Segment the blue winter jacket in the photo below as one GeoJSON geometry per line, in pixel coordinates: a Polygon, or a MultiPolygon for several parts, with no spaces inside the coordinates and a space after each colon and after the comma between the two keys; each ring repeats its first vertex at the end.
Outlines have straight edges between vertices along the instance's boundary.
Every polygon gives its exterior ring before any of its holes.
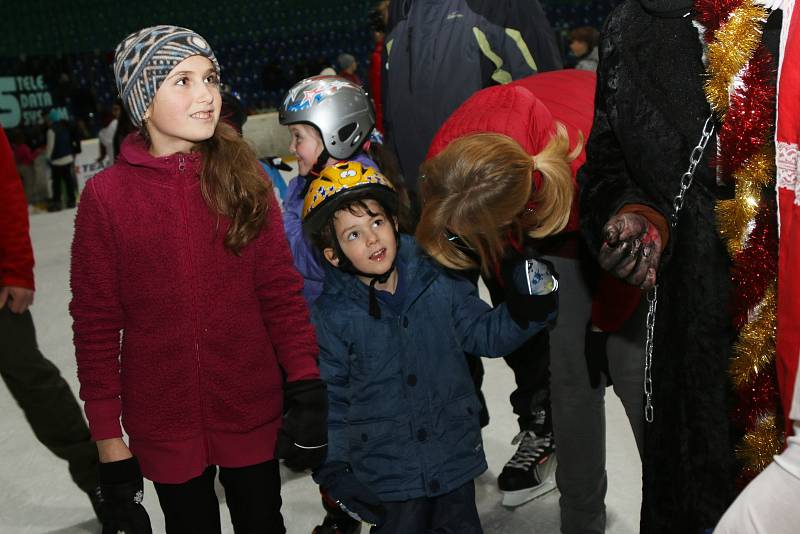
{"type": "MultiPolygon", "coordinates": [[[[295,267],[304,279],[303,295],[310,306],[321,293],[325,276],[321,257],[307,240],[302,230],[302,214],[306,177],[298,175],[289,183],[283,203],[283,220],[285,233],[292,252],[295,267]]],[[[377,169],[377,165],[362,152],[352,160],[377,169]]]]}
{"type": "Polygon", "coordinates": [[[421,251],[412,237],[402,235],[399,255],[405,272],[398,270],[407,291],[400,316],[382,304],[380,321],[368,314],[368,287],[352,275],[327,267],[323,293],[313,307],[312,316],[320,348],[319,365],[322,378],[327,382],[329,401],[328,436],[328,461],[350,462],[355,476],[386,502],[446,494],[476,477],[487,468],[483,450],[479,420],[480,407],[465,359],[465,353],[497,357],[508,354],[544,327],[546,323],[533,323],[523,330],[512,319],[503,304],[494,309],[480,298],[474,285],[443,270],[421,251]]]}

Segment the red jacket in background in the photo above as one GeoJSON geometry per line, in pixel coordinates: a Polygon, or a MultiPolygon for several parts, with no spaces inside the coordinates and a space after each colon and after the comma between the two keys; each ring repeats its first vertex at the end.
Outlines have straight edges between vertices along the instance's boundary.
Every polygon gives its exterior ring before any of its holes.
{"type": "Polygon", "coordinates": [[[382,61],[382,55],[384,44],[384,39],[382,38],[376,42],[370,58],[369,73],[368,79],[370,95],[373,101],[376,117],[376,127],[382,134],[384,133],[383,122],[383,113],[381,83],[382,61]]]}
{"type": "Polygon", "coordinates": [[[28,207],[21,179],[17,171],[13,153],[4,130],[0,127],[0,286],[10,286],[34,289],[34,277],[33,273],[34,259],[29,233],[28,207]]]}
{"type": "MultiPolygon", "coordinates": [[[[428,151],[427,158],[434,157],[452,141],[466,135],[485,132],[492,132],[506,135],[517,141],[525,151],[532,155],[539,153],[548,143],[555,131],[556,121],[566,126],[572,148],[583,137],[584,147],[593,123],[596,76],[594,72],[570,69],[540,73],[502,85],[488,88],[475,93],[451,115],[438,131],[428,151]]],[[[603,272],[593,302],[592,323],[608,332],[618,330],[637,307],[641,294],[639,289],[622,282],[603,272]]],[[[580,229],[578,187],[574,177],[585,161],[584,149],[571,164],[575,193],[568,223],[563,232],[576,232],[580,229]]]]}
{"type": "Polygon", "coordinates": [[[146,477],[159,482],[179,483],[199,475],[210,463],[235,468],[271,460],[281,421],[284,371],[287,381],[318,378],[316,341],[301,290],[303,281],[293,266],[277,203],[272,200],[262,233],[236,256],[222,245],[227,221],[211,213],[201,195],[199,177],[201,162],[199,153],[153,158],[137,133],[126,138],[117,164],[93,177],[83,192],[76,220],[72,256],[72,314],[80,390],[94,440],[121,437],[120,417],[146,477]]]}

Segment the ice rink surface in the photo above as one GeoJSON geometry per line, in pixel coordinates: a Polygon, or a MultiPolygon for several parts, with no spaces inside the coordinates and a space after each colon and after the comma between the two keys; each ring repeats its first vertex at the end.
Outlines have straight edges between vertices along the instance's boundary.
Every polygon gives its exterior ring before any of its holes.
{"type": "MultiPolygon", "coordinates": [[[[87,497],[72,484],[65,463],[54,456],[36,441],[21,412],[4,385],[0,385],[0,410],[3,420],[0,430],[0,534],[41,533],[79,534],[101,532],[87,497]]],[[[486,534],[558,534],[559,529],[558,491],[553,492],[513,510],[503,508],[495,479],[516,449],[510,443],[518,428],[507,397],[514,388],[513,374],[502,359],[485,360],[484,392],[490,409],[491,423],[482,431],[489,468],[476,482],[478,507],[486,534]]],[[[57,365],[77,394],[76,368],[68,306],[70,295],[68,280],[69,256],[75,209],[49,214],[39,214],[31,216],[31,233],[36,259],[36,299],[32,310],[42,353],[57,365]]],[[[608,511],[607,533],[630,534],[637,532],[641,494],[641,472],[637,450],[623,408],[611,391],[607,389],[608,511]]],[[[308,475],[296,474],[283,469],[283,513],[289,534],[309,534],[322,516],[317,487],[308,475]]],[[[150,514],[155,532],[163,532],[163,519],[152,484],[146,482],[144,503],[150,514]]],[[[233,533],[219,486],[223,532],[233,533]]]]}

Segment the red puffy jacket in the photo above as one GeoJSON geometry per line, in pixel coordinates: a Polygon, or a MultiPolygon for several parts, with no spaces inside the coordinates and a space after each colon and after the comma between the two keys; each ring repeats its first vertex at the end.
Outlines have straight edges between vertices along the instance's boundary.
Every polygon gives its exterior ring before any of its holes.
{"type": "Polygon", "coordinates": [[[29,226],[27,204],[22,182],[17,171],[12,151],[4,130],[0,127],[0,205],[0,274],[0,286],[12,286],[34,289],[34,277],[33,273],[34,259],[29,233],[29,226]]]}
{"type": "MultiPolygon", "coordinates": [[[[555,131],[556,120],[567,128],[571,146],[575,146],[581,134],[585,143],[591,129],[593,119],[596,76],[594,72],[579,70],[561,70],[537,74],[507,84],[484,89],[474,94],[452,114],[435,135],[426,158],[434,157],[452,141],[466,135],[484,132],[500,133],[515,139],[529,154],[535,155],[545,147],[555,131]]],[[[639,289],[619,281],[608,273],[603,273],[593,304],[592,322],[607,332],[617,330],[637,307],[641,293],[639,289]]],[[[583,149],[571,165],[575,194],[568,224],[563,232],[579,231],[578,191],[575,176],[586,159],[583,149]]]]}

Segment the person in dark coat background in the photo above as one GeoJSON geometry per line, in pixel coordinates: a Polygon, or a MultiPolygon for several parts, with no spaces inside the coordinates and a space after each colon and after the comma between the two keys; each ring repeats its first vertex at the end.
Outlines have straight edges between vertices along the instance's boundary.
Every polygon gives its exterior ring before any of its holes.
{"type": "Polygon", "coordinates": [[[482,0],[396,0],[389,5],[389,20],[384,49],[383,78],[384,119],[388,145],[396,152],[409,191],[416,191],[419,167],[437,130],[454,110],[476,91],[491,85],[502,84],[540,72],[561,69],[563,64],[553,31],[538,1],[482,0]]]}
{"type": "MultiPolygon", "coordinates": [[[[733,389],[727,372],[734,336],[730,312],[730,259],[716,226],[715,203],[733,195],[732,187],[719,185],[712,162],[717,149],[713,135],[697,167],[676,227],[667,225],[673,213],[673,203],[694,147],[699,143],[710,108],[703,91],[705,76],[702,42],[693,24],[691,0],[628,0],[614,10],[606,22],[601,41],[594,123],[587,147],[587,161],[580,173],[582,227],[587,241],[601,263],[613,273],[644,290],[659,284],[651,371],[653,380],[652,421],[645,429],[641,533],[700,533],[712,528],[736,495],[735,480],[739,469],[733,453],[738,434],[731,422],[733,389]]],[[[763,33],[768,46],[777,36],[769,21],[763,33]]]]}

